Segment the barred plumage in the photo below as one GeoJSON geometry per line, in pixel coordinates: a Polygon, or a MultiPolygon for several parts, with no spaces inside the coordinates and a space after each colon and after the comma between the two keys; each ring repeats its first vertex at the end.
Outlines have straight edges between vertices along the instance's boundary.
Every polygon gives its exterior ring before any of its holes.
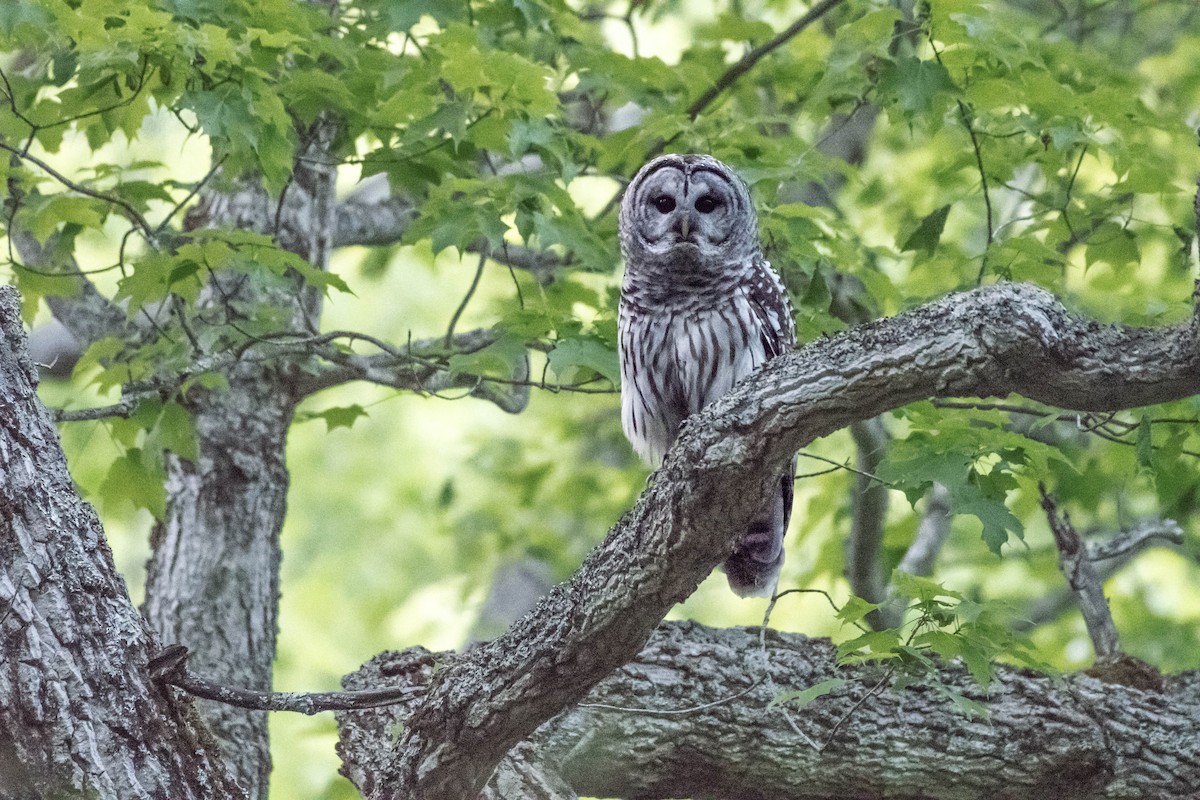
{"type": "MultiPolygon", "coordinates": [[[[643,167],[626,190],[620,213],[621,244],[626,263],[619,315],[619,354],[622,371],[622,421],[625,432],[637,452],[654,467],[658,465],[677,435],[683,420],[726,392],[749,373],[794,344],[794,324],[785,288],[761,253],[753,207],[746,186],[725,164],[705,155],[670,155],[657,158],[643,167]]],[[[794,466],[782,477],[772,507],[746,531],[736,551],[724,564],[731,588],[740,595],[770,593],[783,560],[782,543],[792,504],[794,466]]]]}

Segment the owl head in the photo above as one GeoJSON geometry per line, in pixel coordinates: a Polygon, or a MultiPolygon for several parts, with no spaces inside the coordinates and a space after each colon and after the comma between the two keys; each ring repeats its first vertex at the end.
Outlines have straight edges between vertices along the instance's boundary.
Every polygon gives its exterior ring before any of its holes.
{"type": "Polygon", "coordinates": [[[757,251],[759,246],[755,214],[747,187],[728,166],[708,155],[691,154],[659,156],[643,166],[629,185],[622,200],[619,222],[622,252],[630,269],[658,267],[681,279],[687,279],[689,271],[703,273],[725,268],[757,251]]]}

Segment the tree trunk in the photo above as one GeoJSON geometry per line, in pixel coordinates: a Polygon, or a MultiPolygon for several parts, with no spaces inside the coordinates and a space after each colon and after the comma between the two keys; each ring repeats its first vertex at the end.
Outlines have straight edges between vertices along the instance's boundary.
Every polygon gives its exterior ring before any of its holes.
{"type": "MultiPolygon", "coordinates": [[[[281,556],[279,536],[285,514],[288,479],[283,450],[293,404],[258,370],[244,370],[225,393],[209,396],[209,402],[196,409],[195,419],[200,446],[198,463],[169,458],[167,488],[169,500],[167,518],[154,528],[144,610],[162,642],[188,646],[192,668],[219,683],[269,691],[275,654],[281,556]]],[[[196,702],[250,798],[266,797],[271,765],[266,712],[251,711],[208,701],[196,702]]]]}
{"type": "Polygon", "coordinates": [[[27,355],[15,289],[0,287],[0,680],[0,798],[104,798],[116,799],[245,797],[224,766],[189,700],[149,680],[146,665],[158,648],[151,631],[131,603],[124,581],[117,573],[95,511],[78,497],[47,410],[35,398],[36,370],[27,355]]]}
{"type": "MultiPolygon", "coordinates": [[[[163,642],[188,646],[191,666],[215,682],[259,690],[270,690],[276,643],[281,553],[278,539],[285,517],[288,480],[285,458],[286,436],[298,396],[290,375],[270,365],[270,360],[243,359],[228,375],[228,391],[197,392],[191,405],[199,441],[198,463],[172,457],[168,460],[167,517],[155,528],[144,611],[163,642]]],[[[292,179],[280,198],[271,198],[256,181],[230,193],[208,193],[188,215],[188,227],[230,227],[273,234],[278,244],[321,269],[327,268],[334,224],[334,161],[328,151],[336,132],[333,125],[319,121],[304,135],[292,179]]],[[[266,797],[271,765],[266,714],[204,701],[199,707],[243,786],[254,799],[266,797]]],[[[232,282],[207,298],[213,308],[236,302],[283,312],[286,330],[301,336],[315,331],[319,323],[321,294],[297,280],[289,291],[250,290],[246,281],[232,282]]]]}

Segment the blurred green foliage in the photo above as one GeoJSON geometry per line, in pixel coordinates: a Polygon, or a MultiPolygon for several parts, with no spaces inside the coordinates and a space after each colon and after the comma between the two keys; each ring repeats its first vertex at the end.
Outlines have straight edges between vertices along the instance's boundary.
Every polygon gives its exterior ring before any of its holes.
{"type": "MultiPolygon", "coordinates": [[[[81,268],[132,316],[170,304],[153,339],[92,341],[70,384],[45,384],[47,401],[72,408],[113,402],[122,383],[194,368],[190,335],[208,349],[237,348],[279,326],[272,308],[240,308],[236,329],[195,304],[210,275],[235,273],[266,286],[297,274],[328,292],[324,328],[358,330],[394,343],[442,334],[473,279],[480,243],[497,256],[518,245],[549,251],[563,263],[549,282],[490,263],[457,328],[497,327],[505,337],[484,352],[451,357],[449,368],[482,379],[507,376],[532,347],[532,375],[550,384],[612,389],[618,252],[613,198],[638,165],[660,150],[709,152],[737,167],[754,190],[768,255],[790,286],[802,336],[809,340],[985,281],[1032,280],[1098,320],[1158,326],[1188,318],[1196,267],[1193,196],[1200,160],[1194,129],[1200,97],[1200,14],[1192,0],[990,0],[848,1],[771,52],[706,105],[696,105],[737,60],[770,40],[806,10],[783,0],[729,0],[700,7],[672,0],[619,2],[354,0],[336,4],[265,0],[26,0],[0,4],[0,141],[14,157],[0,159],[8,199],[0,235],[16,224],[81,268]],[[335,151],[343,188],[380,173],[417,211],[400,244],[340,251],[326,274],[248,231],[180,231],[177,210],[216,161],[223,181],[257,174],[274,193],[287,187],[300,130],[325,113],[342,121],[335,151]],[[849,160],[827,152],[857,124],[867,131],[849,160]]],[[[564,579],[639,494],[646,475],[621,438],[615,394],[536,390],[528,411],[514,417],[471,399],[419,397],[355,385],[310,398],[293,426],[277,681],[280,689],[325,688],[383,647],[460,647],[498,566],[533,558],[564,579]]],[[[929,621],[938,596],[955,600],[945,625],[889,639],[884,651],[918,664],[928,650],[964,659],[981,676],[1002,651],[994,602],[1022,613],[1064,588],[1036,490],[1045,481],[1084,532],[1111,532],[1147,517],[1174,517],[1188,532],[1184,547],[1148,552],[1107,585],[1125,648],[1168,670],[1200,666],[1196,511],[1200,456],[1196,399],[1104,417],[1075,416],[1010,398],[1006,407],[907,406],[886,418],[894,438],[877,476],[891,487],[883,560],[894,567],[915,535],[924,493],[936,481],[948,487],[956,517],[930,592],[912,619],[929,621]]],[[[168,399],[121,419],[67,424],[63,437],[78,484],[99,505],[136,593],[149,515],[163,513],[162,452],[188,458],[196,443],[186,412],[168,399]]],[[[842,563],[853,476],[803,458],[792,531],[782,587],[817,587],[847,599],[842,563]]],[[[332,720],[274,717],[277,797],[353,797],[349,784],[336,776],[332,720]]],[[[1064,669],[1087,664],[1091,653],[1082,624],[1070,611],[1035,629],[1036,658],[1064,669]]],[[[45,298],[79,293],[79,281],[24,265],[5,247],[5,277],[20,287],[30,321],[45,319],[45,298]]],[[[759,622],[762,604],[735,600],[716,577],[673,613],[720,625],[759,622]]],[[[771,623],[847,642],[853,636],[823,602],[804,596],[782,599],[771,623]]],[[[812,455],[849,463],[852,440],[842,432],[812,446],[812,455]]],[[[190,379],[217,388],[222,376],[198,371],[190,379]]],[[[823,687],[790,702],[817,702],[823,687]]]]}

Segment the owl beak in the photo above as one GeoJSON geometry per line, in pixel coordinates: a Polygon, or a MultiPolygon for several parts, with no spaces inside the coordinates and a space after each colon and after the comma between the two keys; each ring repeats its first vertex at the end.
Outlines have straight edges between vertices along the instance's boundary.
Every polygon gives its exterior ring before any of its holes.
{"type": "Polygon", "coordinates": [[[690,216],[684,213],[681,217],[681,237],[684,241],[688,239],[690,230],[690,216]]]}

